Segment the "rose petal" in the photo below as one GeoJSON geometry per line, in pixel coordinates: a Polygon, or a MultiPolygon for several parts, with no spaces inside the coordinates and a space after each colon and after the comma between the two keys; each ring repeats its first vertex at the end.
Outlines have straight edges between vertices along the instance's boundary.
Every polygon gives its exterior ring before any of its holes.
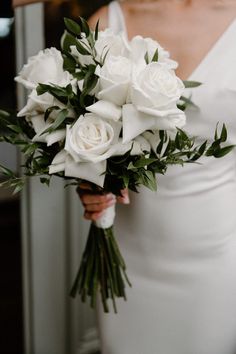
{"type": "Polygon", "coordinates": [[[156,149],[160,141],[159,131],[154,131],[153,133],[149,132],[145,132],[144,135],[144,136],[146,139],[150,144],[153,151],[156,152],[156,149]]]}
{"type": "Polygon", "coordinates": [[[50,165],[49,168],[49,174],[53,174],[64,171],[65,169],[65,163],[61,163],[61,164],[50,165]]]}
{"type": "Polygon", "coordinates": [[[86,107],[86,108],[88,111],[98,115],[99,116],[106,119],[110,119],[116,121],[118,121],[121,117],[121,107],[118,106],[111,102],[109,102],[105,100],[101,100],[99,101],[98,101],[94,104],[90,106],[86,107]]]}
{"type": "Polygon", "coordinates": [[[31,120],[34,129],[36,133],[43,131],[43,129],[46,129],[46,124],[44,118],[44,114],[37,114],[39,115],[35,115],[31,117],[30,115],[28,118],[30,122],[31,120]]]}
{"type": "Polygon", "coordinates": [[[36,134],[32,139],[32,142],[39,142],[46,143],[46,138],[47,134],[41,134],[40,133],[36,134]]]}
{"type": "Polygon", "coordinates": [[[21,84],[27,89],[34,89],[38,86],[36,85],[38,84],[32,83],[26,80],[20,76],[17,76],[13,79],[17,82],[21,84]]]}
{"type": "Polygon", "coordinates": [[[71,132],[70,125],[67,125],[66,128],[66,136],[65,149],[73,158],[75,162],[80,162],[81,160],[79,156],[74,151],[71,147],[70,142],[71,136],[71,132]]]}
{"type": "Polygon", "coordinates": [[[119,84],[115,84],[112,86],[99,92],[97,95],[98,99],[101,100],[106,100],[115,104],[115,105],[122,106],[125,102],[126,104],[127,97],[128,95],[129,83],[123,83],[119,84]]]}
{"type": "Polygon", "coordinates": [[[164,117],[156,115],[157,111],[156,113],[155,109],[153,113],[151,109],[152,114],[148,114],[139,110],[139,112],[132,104],[128,104],[123,106],[123,142],[125,143],[130,141],[139,135],[148,130],[157,129],[161,130],[165,130],[176,129],[176,126],[181,127],[185,124],[185,114],[181,111],[173,112],[164,117]]]}
{"type": "Polygon", "coordinates": [[[34,101],[30,98],[29,98],[26,105],[18,112],[17,117],[23,117],[35,111],[35,105],[34,101]]]}
{"type": "Polygon", "coordinates": [[[66,129],[59,129],[61,130],[57,130],[49,134],[48,133],[45,139],[47,143],[47,146],[50,146],[57,142],[58,142],[65,139],[66,135],[66,129]]]}
{"type": "Polygon", "coordinates": [[[106,170],[106,161],[103,161],[99,163],[84,162],[76,163],[69,155],[66,160],[65,167],[65,176],[83,179],[96,184],[102,187],[103,187],[104,183],[105,175],[103,174],[106,170]]]}
{"type": "Polygon", "coordinates": [[[131,153],[131,155],[140,155],[144,153],[145,152],[150,152],[151,149],[150,144],[143,136],[137,136],[134,141],[133,143],[133,147],[131,153]]]}
{"type": "Polygon", "coordinates": [[[58,154],[57,153],[51,163],[52,165],[57,164],[65,163],[67,155],[68,155],[66,151],[65,150],[61,150],[58,154]]]}
{"type": "MultiPolygon", "coordinates": [[[[165,110],[163,110],[141,106],[137,105],[136,108],[139,112],[158,118],[162,118],[170,116],[174,116],[178,115],[182,117],[183,116],[185,116],[184,112],[175,106],[165,110]]],[[[182,123],[182,118],[181,121],[182,123]]]]}

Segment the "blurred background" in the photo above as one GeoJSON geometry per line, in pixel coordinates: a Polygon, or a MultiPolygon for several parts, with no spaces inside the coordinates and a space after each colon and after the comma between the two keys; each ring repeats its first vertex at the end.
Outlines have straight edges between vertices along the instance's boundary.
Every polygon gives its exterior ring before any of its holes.
{"type": "MultiPolygon", "coordinates": [[[[31,354],[90,354],[99,353],[99,343],[94,312],[77,300],[70,299],[68,293],[77,270],[87,234],[88,224],[83,221],[83,212],[73,187],[65,190],[63,181],[55,180],[49,190],[40,184],[37,178],[27,182],[22,194],[12,196],[11,191],[0,188],[0,277],[1,281],[0,294],[0,353],[31,354]]],[[[60,38],[64,30],[63,17],[77,18],[81,16],[87,18],[101,6],[107,4],[109,0],[56,0],[39,2],[35,0],[0,0],[0,108],[12,111],[23,107],[26,99],[26,92],[14,83],[14,77],[29,57],[46,47],[60,47],[60,38]]],[[[5,143],[0,143],[0,163],[20,174],[20,167],[23,158],[15,148],[5,143]]],[[[4,179],[0,174],[0,182],[4,179]]]]}
{"type": "MultiPolygon", "coordinates": [[[[0,316],[1,340],[0,353],[23,353],[23,330],[22,285],[21,252],[20,212],[20,199],[19,195],[13,197],[9,191],[0,188],[0,272],[1,285],[0,296],[0,316]]],[[[16,93],[14,81],[14,77],[16,68],[15,45],[14,14],[10,1],[2,1],[0,3],[0,76],[1,80],[0,91],[0,108],[14,110],[16,107],[16,93]]],[[[17,152],[15,148],[7,144],[0,143],[0,163],[8,166],[15,171],[17,170],[17,152]]],[[[0,176],[1,181],[3,176],[0,176]]]]}

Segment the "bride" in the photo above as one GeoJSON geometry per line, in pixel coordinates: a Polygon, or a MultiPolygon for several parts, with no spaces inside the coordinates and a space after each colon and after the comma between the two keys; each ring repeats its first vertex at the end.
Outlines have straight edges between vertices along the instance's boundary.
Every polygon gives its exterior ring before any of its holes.
{"type": "MultiPolygon", "coordinates": [[[[129,206],[119,205],[116,223],[116,235],[126,262],[133,287],[128,290],[128,302],[119,301],[117,315],[103,314],[103,310],[98,307],[98,320],[103,354],[236,354],[236,158],[235,151],[222,159],[202,158],[202,164],[190,164],[184,167],[176,166],[170,167],[166,175],[159,177],[157,194],[144,189],[137,195],[129,195],[125,190],[120,201],[126,203],[130,202],[129,206]]],[[[92,27],[100,18],[100,28],[111,27],[115,32],[124,31],[129,39],[139,34],[145,37],[151,37],[159,42],[179,64],[176,74],[182,79],[198,80],[204,84],[192,91],[192,99],[200,109],[188,109],[186,131],[190,134],[209,140],[217,122],[226,122],[229,134],[229,142],[235,144],[236,138],[236,0],[129,0],[120,2],[114,1],[98,10],[89,20],[92,27]]],[[[110,205],[116,202],[113,195],[101,196],[92,194],[89,190],[89,185],[81,185],[79,193],[85,208],[85,218],[95,220],[110,205]]]]}

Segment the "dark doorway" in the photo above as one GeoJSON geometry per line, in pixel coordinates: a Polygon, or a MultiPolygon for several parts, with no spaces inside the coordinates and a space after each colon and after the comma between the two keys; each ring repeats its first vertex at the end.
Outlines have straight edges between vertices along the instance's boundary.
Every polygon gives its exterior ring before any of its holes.
{"type": "MultiPolygon", "coordinates": [[[[20,195],[12,196],[11,192],[0,188],[0,278],[1,282],[0,293],[0,337],[1,339],[0,352],[5,354],[10,353],[19,354],[23,353],[23,322],[22,299],[22,283],[21,260],[21,245],[20,222],[20,195]]],[[[1,79],[0,90],[0,109],[7,109],[14,110],[16,106],[16,100],[14,80],[15,72],[15,49],[14,26],[14,18],[10,0],[1,0],[0,5],[0,75],[1,79]]],[[[6,165],[12,169],[17,170],[17,163],[16,161],[17,151],[13,148],[4,143],[0,143],[0,163],[6,165]]],[[[0,182],[2,177],[0,174],[0,182]]]]}

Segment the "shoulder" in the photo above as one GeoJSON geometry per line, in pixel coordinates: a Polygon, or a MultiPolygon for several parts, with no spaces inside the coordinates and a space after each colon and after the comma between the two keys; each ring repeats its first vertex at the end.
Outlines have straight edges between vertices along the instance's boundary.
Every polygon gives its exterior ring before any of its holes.
{"type": "Polygon", "coordinates": [[[99,29],[102,30],[106,29],[108,26],[108,6],[103,6],[94,13],[88,20],[89,25],[94,29],[98,20],[99,20],[99,29]]]}

